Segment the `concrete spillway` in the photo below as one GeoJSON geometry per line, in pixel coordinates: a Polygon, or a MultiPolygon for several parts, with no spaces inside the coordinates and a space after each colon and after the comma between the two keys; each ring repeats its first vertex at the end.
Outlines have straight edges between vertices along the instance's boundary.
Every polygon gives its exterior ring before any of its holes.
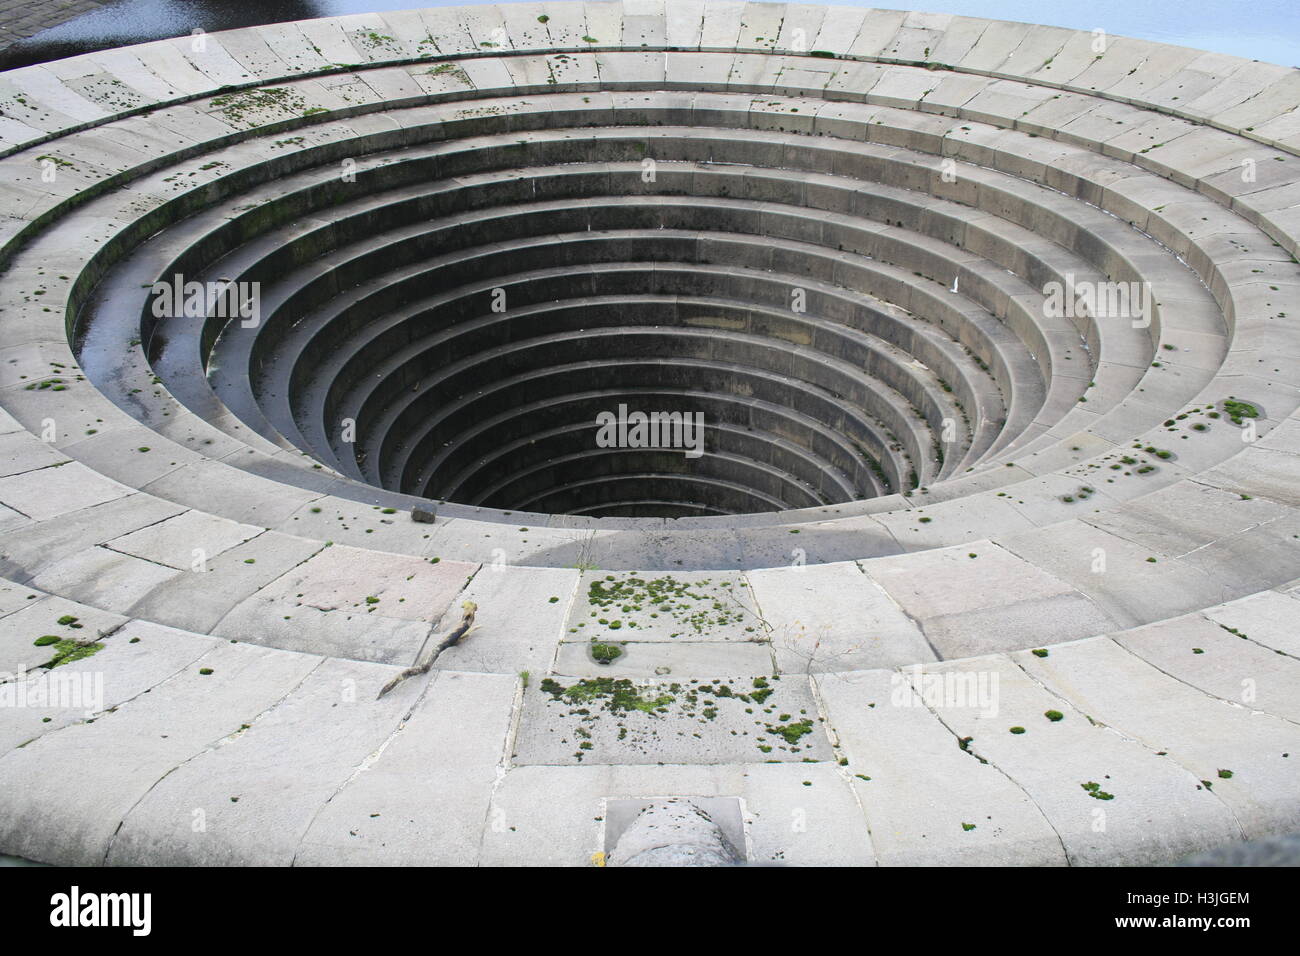
{"type": "Polygon", "coordinates": [[[256,27],[90,54],[0,75],[0,178],[10,216],[0,228],[0,665],[15,693],[73,673],[103,680],[94,705],[0,708],[0,851],[49,862],[588,862],[607,799],[737,798],[747,859],[810,863],[1119,863],[1155,861],[1300,824],[1296,617],[1300,534],[1300,157],[1295,70],[1125,38],[970,18],[841,7],[626,0],[428,9],[256,27]],[[702,444],[597,440],[600,417],[622,410],[699,418],[702,444]],[[376,702],[375,692],[459,617],[464,600],[479,605],[477,628],[425,677],[376,702]],[[817,813],[821,829],[786,832],[791,805],[817,813]],[[221,825],[199,838],[187,825],[195,805],[221,825]],[[94,637],[93,655],[38,669],[94,637]],[[150,746],[141,729],[182,727],[150,746]]]}

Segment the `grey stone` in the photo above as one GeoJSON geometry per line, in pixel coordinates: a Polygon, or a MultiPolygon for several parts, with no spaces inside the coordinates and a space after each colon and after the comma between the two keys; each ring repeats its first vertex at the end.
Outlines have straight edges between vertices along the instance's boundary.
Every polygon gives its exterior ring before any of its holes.
{"type": "Polygon", "coordinates": [[[1295,70],[1156,43],[1052,27],[907,11],[694,0],[605,0],[358,14],[164,40],[11,70],[1,80],[0,232],[0,700],[35,695],[0,714],[0,853],[74,864],[624,864],[631,808],[692,800],[750,864],[1148,864],[1297,828],[1295,608],[1300,586],[1300,356],[1292,312],[1300,290],[1300,124],[1295,70]],[[258,322],[151,320],[146,289],[168,270],[262,282],[258,322]],[[597,445],[595,417],[619,405],[703,411],[705,452],[597,445]],[[1152,296],[1147,326],[1096,306],[1061,315],[1049,289],[1071,283],[1135,282],[1152,296]],[[378,703],[373,692],[458,619],[465,601],[478,605],[475,629],[378,703]],[[103,644],[95,654],[41,673],[46,635],[103,644]],[[970,706],[927,694],[996,680],[997,693],[970,706]],[[50,696],[104,680],[91,706],[50,696]],[[1259,416],[1234,424],[1224,401],[1252,402],[1259,416]],[[591,593],[635,577],[656,587],[591,593]]]}
{"type": "Polygon", "coordinates": [[[623,832],[608,857],[608,865],[639,867],[705,866],[727,866],[736,864],[735,853],[718,827],[707,814],[691,801],[672,800],[648,804],[623,832]]]}

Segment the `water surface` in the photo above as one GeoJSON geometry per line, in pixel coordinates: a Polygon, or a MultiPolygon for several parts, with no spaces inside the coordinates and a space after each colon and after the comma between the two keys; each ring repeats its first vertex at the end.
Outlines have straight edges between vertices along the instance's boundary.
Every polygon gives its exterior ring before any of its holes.
{"type": "MultiPolygon", "coordinates": [[[[1015,20],[1088,30],[1101,28],[1111,35],[1124,35],[1193,47],[1292,66],[1300,65],[1300,0],[1092,0],[1085,4],[1072,0],[922,0],[918,9],[990,18],[1015,20]]],[[[454,2],[385,0],[122,0],[52,28],[0,52],[0,70],[112,47],[190,34],[195,28],[209,32],[259,24],[388,10],[463,5],[463,0],[454,2]]]]}

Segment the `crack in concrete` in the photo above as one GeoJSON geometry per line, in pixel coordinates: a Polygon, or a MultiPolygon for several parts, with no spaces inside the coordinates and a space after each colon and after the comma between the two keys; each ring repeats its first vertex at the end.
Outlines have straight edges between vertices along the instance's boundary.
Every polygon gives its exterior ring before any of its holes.
{"type": "MultiPolygon", "coordinates": [[[[1173,756],[1170,750],[1159,751],[1140,736],[1112,724],[1094,721],[1092,717],[1083,711],[1071,700],[1060,695],[1044,683],[1013,658],[1008,658],[1031,680],[1037,684],[1047,693],[1058,699],[1071,710],[1081,715],[1095,726],[1115,732],[1123,739],[1141,747],[1153,756],[1166,756],[1183,771],[1187,774],[1193,784],[1200,785],[1201,781],[1195,771],[1178,758],[1173,756]]],[[[1210,787],[1207,791],[1222,806],[1240,835],[1241,840],[1247,838],[1246,830],[1233,809],[1210,787]]],[[[1111,638],[1105,636],[1087,640],[1106,641],[1126,651],[1111,638]]]]}
{"type": "MultiPolygon", "coordinates": [[[[205,755],[221,748],[232,737],[242,732],[239,728],[219,738],[214,742],[169,769],[154,781],[123,815],[106,844],[101,864],[106,866],[117,838],[125,824],[137,807],[144,802],[159,784],[174,772],[205,755]]],[[[272,703],[263,708],[253,719],[253,724],[273,710],[300,688],[317,669],[325,662],[326,658],[319,658],[316,664],[291,687],[272,703]]],[[[213,648],[195,660],[202,660],[213,648]]]]}

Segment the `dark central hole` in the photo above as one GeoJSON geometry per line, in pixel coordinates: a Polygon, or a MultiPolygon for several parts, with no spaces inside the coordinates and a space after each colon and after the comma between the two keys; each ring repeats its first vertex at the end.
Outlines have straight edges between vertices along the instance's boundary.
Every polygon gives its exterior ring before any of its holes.
{"type": "Polygon", "coordinates": [[[433,335],[370,396],[371,405],[384,410],[366,426],[376,433],[359,454],[380,456],[376,469],[385,486],[411,494],[500,509],[595,516],[684,516],[779,511],[867,497],[880,492],[871,461],[850,438],[856,427],[867,442],[871,415],[850,400],[855,386],[851,367],[833,356],[798,349],[795,343],[809,340],[819,321],[737,302],[683,301],[674,295],[631,292],[518,304],[506,313],[473,317],[433,335]],[[399,414],[391,412],[403,390],[410,394],[399,414]]]}
{"type": "MultiPolygon", "coordinates": [[[[243,438],[246,430],[356,481],[415,496],[501,510],[592,516],[681,517],[806,509],[914,490],[974,462],[989,448],[1006,416],[1010,358],[1022,355],[1000,323],[912,265],[920,248],[889,219],[913,200],[895,187],[821,173],[815,207],[805,207],[803,154],[771,149],[761,154],[726,130],[694,131],[612,127],[590,142],[547,130],[528,140],[490,128],[477,140],[403,147],[348,181],[309,165],[285,180],[228,184],[231,194],[149,238],[100,286],[81,318],[83,358],[101,353],[124,406],[146,423],[165,413],[144,401],[132,350],[142,347],[159,384],[194,412],[243,438]],[[192,322],[156,318],[146,303],[138,332],[113,318],[113,298],[181,273],[187,280],[259,283],[262,320],[249,325],[214,314],[192,322]],[[720,164],[703,171],[691,160],[702,134],[720,164]],[[661,158],[653,183],[641,178],[650,146],[661,158]],[[759,159],[794,165],[749,166],[759,159]],[[864,201],[872,189],[889,200],[864,201]]],[[[287,459],[257,466],[277,474],[309,465],[287,459]]],[[[947,242],[947,221],[935,215],[933,229],[947,242]]],[[[1035,370],[1022,361],[1015,372],[1028,381],[1035,370]]]]}

